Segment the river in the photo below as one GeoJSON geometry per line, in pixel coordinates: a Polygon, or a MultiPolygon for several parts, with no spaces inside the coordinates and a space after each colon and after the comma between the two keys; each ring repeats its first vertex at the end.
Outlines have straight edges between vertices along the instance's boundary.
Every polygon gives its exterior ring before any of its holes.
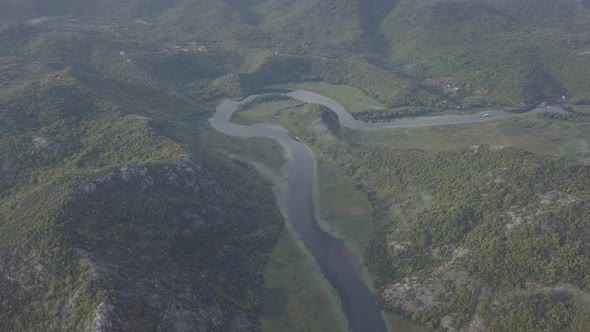
{"type": "Polygon", "coordinates": [[[536,108],[525,113],[519,112],[512,112],[500,110],[494,110],[484,111],[476,114],[460,115],[420,116],[422,117],[397,119],[390,121],[366,122],[354,119],[352,115],[342,106],[334,100],[319,94],[300,90],[296,90],[286,94],[291,97],[305,102],[319,104],[323,105],[331,109],[338,114],[341,126],[357,130],[371,130],[398,127],[417,127],[434,126],[475,123],[494,120],[510,118],[520,116],[524,114],[531,115],[546,112],[564,114],[569,113],[559,106],[553,105],[548,108],[542,107],[536,108]]]}
{"type": "MultiPolygon", "coordinates": [[[[315,195],[317,183],[316,162],[312,151],[302,143],[291,138],[285,129],[277,125],[261,123],[247,126],[238,125],[230,122],[231,115],[237,110],[241,103],[249,101],[256,96],[251,96],[240,102],[227,99],[219,104],[210,122],[215,129],[228,135],[245,138],[252,137],[263,137],[273,139],[289,147],[292,156],[286,166],[289,178],[288,188],[283,192],[277,192],[278,199],[284,202],[287,209],[288,222],[299,236],[320,267],[324,275],[338,293],[351,330],[355,332],[386,332],[387,328],[380,309],[363,274],[362,265],[344,242],[321,229],[315,218],[315,195]]],[[[390,127],[429,126],[479,122],[522,115],[503,111],[487,111],[488,115],[478,114],[462,116],[458,115],[422,117],[413,119],[404,119],[391,122],[367,122],[356,120],[337,102],[319,94],[306,91],[296,90],[287,94],[292,97],[307,102],[320,104],[328,107],[338,114],[342,126],[354,129],[369,130],[390,127]]],[[[533,114],[548,111],[561,113],[566,111],[557,107],[539,108],[528,112],[533,114]]]]}

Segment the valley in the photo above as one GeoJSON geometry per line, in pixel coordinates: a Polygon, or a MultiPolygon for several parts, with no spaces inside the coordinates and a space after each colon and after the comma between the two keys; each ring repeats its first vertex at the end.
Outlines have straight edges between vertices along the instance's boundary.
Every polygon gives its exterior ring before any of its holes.
{"type": "Polygon", "coordinates": [[[590,215],[590,10],[586,0],[484,0],[462,1],[408,0],[103,0],[0,0],[0,330],[13,331],[421,331],[586,331],[590,318],[586,299],[590,288],[590,215]]]}
{"type": "MultiPolygon", "coordinates": [[[[250,98],[244,101],[245,107],[239,109],[239,112],[232,116],[231,112],[228,116],[232,118],[232,120],[241,123],[254,124],[258,122],[267,122],[280,124],[294,130],[293,126],[296,119],[301,117],[296,113],[305,113],[309,111],[305,110],[306,104],[302,104],[300,100],[287,99],[278,101],[279,97],[272,96],[274,97],[264,99],[256,96],[255,99],[250,98]],[[258,102],[256,98],[261,99],[258,102]]],[[[318,101],[325,105],[343,108],[336,101],[300,90],[287,94],[290,96],[303,99],[307,101],[312,100],[317,102],[318,101]]],[[[411,120],[416,124],[415,128],[410,127],[408,131],[417,128],[423,128],[425,124],[428,129],[434,128],[439,129],[448,126],[451,130],[455,130],[456,125],[451,124],[434,126],[429,118],[425,118],[425,122],[421,122],[421,118],[411,120]]],[[[531,120],[536,117],[542,120],[546,113],[532,112],[525,115],[515,115],[519,117],[509,121],[518,121],[526,123],[539,120],[531,120]]],[[[379,137],[379,133],[383,132],[387,132],[392,129],[383,129],[376,131],[372,130],[364,131],[363,132],[366,137],[379,137]]],[[[340,218],[340,220],[335,224],[333,224],[336,231],[346,229],[347,225],[346,219],[340,218]]],[[[397,142],[394,138],[386,143],[386,140],[381,141],[381,145],[395,147],[397,144],[402,145],[408,142],[397,142]]],[[[333,193],[331,194],[327,193],[323,195],[327,197],[332,196],[332,200],[346,202],[346,196],[338,198],[337,194],[333,193]]],[[[335,124],[328,124],[327,117],[323,120],[334,130],[343,130],[339,128],[343,123],[335,124]]],[[[347,129],[342,137],[345,141],[356,131],[354,130],[347,129]]],[[[571,131],[571,127],[560,127],[568,130],[558,131],[554,135],[562,136],[571,131]]],[[[432,145],[426,148],[435,151],[436,151],[437,146],[431,141],[428,143],[424,143],[432,145]]],[[[330,121],[338,121],[342,110],[336,110],[338,117],[330,121]]],[[[392,321],[394,326],[399,324],[404,321],[399,319],[392,321]]],[[[321,149],[317,150],[317,142],[311,146],[316,146],[314,152],[322,154],[321,149]]],[[[480,123],[491,121],[480,116],[480,123]]],[[[462,145],[468,144],[464,140],[467,135],[463,135],[462,145]]],[[[320,85],[323,90],[331,88],[328,86],[320,85]]],[[[478,122],[463,126],[477,126],[478,122]]],[[[333,172],[339,166],[333,165],[331,168],[333,172]]],[[[333,179],[328,182],[331,183],[336,183],[339,181],[333,179]]],[[[332,224],[323,225],[324,228],[330,228],[332,224]]],[[[344,178],[349,177],[345,174],[341,174],[340,177],[344,178]]],[[[482,139],[481,131],[480,129],[478,138],[482,139]]],[[[501,133],[505,136],[512,136],[508,133],[501,133]]],[[[349,239],[348,243],[354,245],[355,241],[350,241],[349,239]]],[[[410,328],[407,325],[403,325],[405,330],[410,328]]],[[[333,175],[321,174],[322,176],[335,176],[333,175]]],[[[560,120],[567,124],[568,120],[560,120]]],[[[463,122],[462,121],[459,117],[457,122],[463,122]]],[[[365,141],[363,144],[372,144],[365,141]]],[[[579,163],[585,160],[578,159],[579,163]]],[[[445,147],[448,149],[452,150],[452,147],[445,147]]],[[[307,86],[313,87],[314,83],[307,86]]],[[[340,290],[339,292],[340,296],[343,296],[340,290]]],[[[322,178],[320,176],[320,183],[322,182],[322,178]]],[[[420,194],[429,196],[431,194],[420,194]]],[[[558,112],[562,111],[558,108],[557,108],[558,112]]],[[[490,144],[490,140],[485,143],[490,144]]],[[[406,144],[404,148],[409,148],[406,144]]],[[[334,89],[339,89],[338,87],[334,87],[334,89]]],[[[236,132],[236,130],[232,130],[231,132],[236,132]]],[[[375,144],[375,141],[369,141],[375,144]]],[[[357,226],[360,224],[357,221],[357,226]]],[[[499,122],[496,120],[492,122],[499,122]]],[[[348,125],[353,122],[349,122],[348,125]]],[[[356,132],[361,132],[357,130],[356,132]]],[[[475,146],[480,146],[476,144],[475,146]]]]}

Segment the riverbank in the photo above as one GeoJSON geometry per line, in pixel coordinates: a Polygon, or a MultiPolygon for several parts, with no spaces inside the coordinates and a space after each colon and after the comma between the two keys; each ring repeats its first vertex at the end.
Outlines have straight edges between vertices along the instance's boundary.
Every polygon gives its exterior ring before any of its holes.
{"type": "MultiPolygon", "coordinates": [[[[366,276],[355,254],[355,250],[344,246],[334,238],[326,235],[318,225],[322,219],[321,211],[314,208],[322,204],[317,202],[313,203],[313,197],[318,197],[315,181],[317,171],[316,162],[313,157],[314,153],[308,148],[289,136],[284,128],[273,125],[256,123],[259,121],[270,121],[280,123],[288,126],[291,120],[302,121],[298,107],[307,107],[306,104],[288,105],[286,112],[278,112],[268,107],[262,109],[251,117],[246,109],[239,113],[240,117],[246,118],[251,125],[243,126],[228,123],[235,110],[239,108],[239,103],[226,101],[227,106],[220,105],[218,112],[211,121],[216,127],[225,126],[222,130],[240,137],[261,136],[272,138],[291,148],[294,152],[294,159],[290,161],[290,171],[288,191],[285,198],[290,223],[315,258],[324,273],[338,292],[349,321],[353,323],[353,329],[361,329],[364,323],[359,320],[350,319],[351,315],[358,314],[354,310],[362,311],[367,308],[359,308],[357,303],[346,302],[346,293],[350,291],[350,287],[343,287],[335,282],[335,278],[347,278],[352,276],[358,280],[364,280],[365,287],[369,288],[366,276]],[[317,251],[317,244],[324,245],[331,242],[335,247],[340,247],[336,256],[317,251]],[[333,274],[332,267],[340,270],[344,262],[349,274],[333,274]],[[315,218],[310,218],[309,211],[314,211],[315,218]],[[293,210],[291,204],[295,204],[300,207],[293,210]],[[321,234],[324,239],[318,241],[317,236],[321,234]],[[311,237],[317,238],[310,242],[311,237]],[[301,186],[301,182],[308,183],[301,186]],[[304,216],[306,210],[309,215],[304,216]]],[[[367,123],[353,119],[340,104],[328,98],[305,91],[293,91],[287,95],[300,100],[315,103],[328,107],[338,114],[337,122],[348,127],[367,130],[380,129],[391,127],[391,123],[367,123]]],[[[492,115],[485,115],[474,115],[434,117],[427,117],[408,120],[395,125],[399,127],[431,127],[470,123],[489,122],[492,115]]],[[[497,111],[493,116],[500,118],[510,118],[522,115],[501,111],[497,111]]],[[[366,292],[369,296],[366,302],[374,305],[370,292],[366,292]]],[[[538,114],[537,109],[526,114],[538,114]]],[[[312,137],[302,139],[313,139],[312,137]]]]}
{"type": "Polygon", "coordinates": [[[297,241],[289,230],[285,227],[270,257],[264,272],[264,290],[260,304],[260,320],[262,332],[289,331],[315,331],[338,332],[347,330],[347,321],[340,307],[340,301],[335,291],[325,278],[314,260],[301,243],[297,241]]]}
{"type": "Polygon", "coordinates": [[[313,198],[316,184],[315,160],[313,154],[309,148],[289,136],[285,129],[275,125],[263,124],[255,124],[248,126],[242,126],[230,123],[229,119],[241,103],[225,100],[218,106],[217,111],[210,121],[214,128],[227,134],[243,138],[250,137],[265,137],[274,139],[287,146],[292,152],[293,159],[288,160],[287,167],[289,178],[289,183],[287,191],[283,193],[277,193],[277,200],[285,202],[288,222],[317,262],[325,276],[335,288],[339,296],[350,327],[352,331],[387,331],[385,323],[381,315],[381,311],[375,302],[369,286],[365,280],[362,266],[353,253],[342,241],[325,232],[319,227],[315,217],[317,208],[313,198]]]}
{"type": "MultiPolygon", "coordinates": [[[[588,110],[582,106],[575,106],[574,111],[581,115],[576,119],[556,119],[544,116],[544,112],[550,111],[558,115],[568,113],[560,107],[539,108],[523,113],[501,112],[499,117],[494,117],[494,113],[485,117],[472,111],[470,116],[437,116],[400,120],[390,123],[368,123],[366,128],[351,129],[343,126],[339,132],[339,138],[350,143],[408,149],[419,149],[430,152],[448,151],[465,147],[467,143],[489,145],[503,145],[519,147],[538,154],[555,156],[579,163],[586,164],[590,163],[590,119],[583,112],[588,110]]],[[[350,118],[344,106],[357,107],[371,100],[354,88],[343,86],[333,86],[323,83],[295,83],[276,86],[284,88],[301,86],[316,91],[326,91],[338,99],[330,100],[323,98],[317,100],[339,113],[340,120],[350,118]]],[[[289,121],[285,113],[302,102],[296,99],[291,101],[284,100],[279,104],[273,106],[271,111],[264,109],[270,106],[265,103],[250,106],[247,112],[236,113],[235,119],[244,123],[267,122],[277,123],[288,127],[289,121]]],[[[360,121],[351,119],[352,127],[358,126],[360,121]]]]}
{"type": "MultiPolygon", "coordinates": [[[[347,329],[347,322],[341,307],[340,300],[334,289],[326,279],[312,256],[287,223],[276,243],[263,274],[264,289],[260,302],[260,317],[261,331],[266,332],[292,330],[315,331],[343,331],[347,329]]],[[[288,186],[288,174],[284,166],[287,160],[292,158],[290,149],[274,140],[266,138],[250,138],[244,139],[228,136],[214,130],[206,132],[202,139],[219,152],[229,156],[237,162],[251,165],[273,186],[276,193],[284,193],[288,186]]],[[[276,202],[286,217],[285,202],[281,200],[276,202]]],[[[274,195],[279,199],[282,194],[274,195]]]]}

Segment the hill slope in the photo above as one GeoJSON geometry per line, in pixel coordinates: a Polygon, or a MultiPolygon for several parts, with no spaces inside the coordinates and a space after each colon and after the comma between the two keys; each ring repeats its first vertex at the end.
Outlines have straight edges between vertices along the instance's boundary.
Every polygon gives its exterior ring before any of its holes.
{"type": "MultiPolygon", "coordinates": [[[[210,52],[223,61],[213,66],[219,70],[206,73],[217,78],[226,74],[251,71],[261,59],[274,54],[326,58],[350,61],[354,58],[383,71],[394,81],[401,81],[413,87],[411,98],[390,98],[391,105],[434,107],[502,105],[514,107],[528,106],[544,99],[555,99],[565,95],[572,101],[586,101],[590,96],[586,82],[589,77],[590,11],[580,0],[569,0],[534,2],[529,0],[503,1],[478,0],[470,1],[383,1],[319,1],[315,0],[271,1],[161,1],[103,2],[89,6],[71,6],[63,1],[50,8],[38,2],[20,6],[4,4],[6,25],[0,35],[7,39],[20,39],[24,36],[58,30],[70,35],[83,33],[119,41],[116,51],[134,48],[134,56],[165,56],[168,70],[188,73],[181,79],[191,81],[197,72],[191,68],[210,52]],[[423,89],[440,100],[433,104],[423,89]]],[[[347,66],[339,66],[333,79],[371,92],[366,84],[360,84],[349,74],[347,66]]],[[[305,73],[294,80],[326,78],[305,73]]],[[[391,84],[382,84],[391,91],[400,90],[399,83],[391,84]]],[[[278,73],[269,79],[269,83],[285,77],[278,73]]],[[[294,64],[288,61],[283,65],[289,69],[294,64]]],[[[49,35],[36,40],[45,40],[49,35]]]]}
{"type": "MultiPolygon", "coordinates": [[[[146,329],[178,330],[197,325],[206,330],[256,330],[260,271],[279,231],[280,218],[266,184],[251,170],[213,152],[201,139],[212,108],[207,102],[223,96],[241,97],[274,82],[317,80],[357,87],[390,108],[377,114],[388,117],[481,106],[527,107],[542,100],[566,96],[569,102],[590,103],[590,7],[587,0],[472,0],[468,1],[400,0],[276,0],[22,1],[0,0],[0,325],[3,330],[89,330],[146,329]]],[[[418,151],[395,151],[343,144],[325,130],[319,134],[308,130],[316,112],[299,122],[300,135],[340,161],[370,195],[380,214],[366,257],[386,309],[402,312],[418,321],[440,327],[460,327],[470,322],[494,330],[575,329],[588,324],[585,297],[587,290],[588,169],[514,150],[479,147],[430,156],[418,151]]]]}
{"type": "MultiPolygon", "coordinates": [[[[272,194],[251,170],[218,157],[194,144],[188,148],[163,135],[174,123],[134,114],[133,108],[102,97],[67,71],[7,86],[0,91],[0,263],[1,325],[3,330],[134,330],[152,329],[177,330],[198,326],[204,331],[214,329],[246,331],[257,330],[257,307],[262,268],[280,230],[282,218],[276,209],[272,194]]],[[[183,137],[183,128],[175,128],[176,137],[183,137]]],[[[137,98],[127,93],[126,99],[137,98]]],[[[168,96],[169,103],[176,97],[168,96]]]]}
{"type": "Polygon", "coordinates": [[[583,55],[589,45],[588,27],[590,23],[590,12],[582,7],[579,1],[551,1],[535,2],[522,0],[514,1],[481,1],[463,2],[436,2],[432,1],[400,2],[381,28],[391,44],[390,59],[403,66],[404,70],[417,79],[449,80],[451,84],[461,88],[460,95],[475,94],[497,98],[499,102],[514,104],[526,104],[545,98],[554,98],[567,93],[578,96],[588,96],[587,86],[582,85],[579,79],[588,75],[587,69],[589,58],[583,55]]]}

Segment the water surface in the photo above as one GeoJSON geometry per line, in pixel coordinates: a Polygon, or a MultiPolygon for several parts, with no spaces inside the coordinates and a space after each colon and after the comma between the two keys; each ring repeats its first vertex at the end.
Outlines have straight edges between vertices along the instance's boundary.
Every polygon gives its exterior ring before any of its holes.
{"type": "MultiPolygon", "coordinates": [[[[317,183],[316,162],[312,151],[303,144],[290,137],[285,129],[277,125],[260,123],[246,126],[230,123],[231,115],[239,108],[240,104],[257,97],[253,95],[240,102],[227,99],[219,104],[210,122],[214,128],[228,135],[245,138],[252,137],[263,137],[273,139],[287,146],[292,152],[292,157],[287,163],[289,185],[285,192],[277,192],[278,199],[284,202],[287,209],[288,221],[319,265],[323,274],[338,293],[351,330],[355,332],[383,332],[388,331],[380,310],[364,276],[362,265],[343,241],[324,231],[320,228],[315,217],[316,209],[314,195],[317,183]]],[[[370,130],[391,127],[432,126],[481,122],[518,116],[522,114],[497,110],[462,116],[458,115],[433,116],[410,119],[399,119],[392,122],[367,122],[356,120],[337,102],[324,96],[306,91],[296,90],[286,94],[292,97],[306,102],[324,105],[337,113],[342,126],[359,130],[370,130]]],[[[525,114],[537,114],[543,112],[568,113],[562,109],[554,106],[550,108],[537,108],[525,114]]]]}
{"type": "Polygon", "coordinates": [[[382,332],[388,331],[380,309],[375,303],[373,295],[364,277],[362,268],[356,257],[343,241],[324,231],[319,226],[315,217],[315,205],[314,194],[317,181],[316,176],[316,164],[314,156],[310,149],[303,144],[291,138],[283,128],[268,124],[256,124],[249,126],[236,125],[228,121],[232,113],[239,107],[240,103],[226,99],[217,107],[217,111],[210,121],[214,128],[226,134],[241,137],[264,137],[273,139],[287,145],[292,152],[292,157],[286,166],[289,174],[289,185],[285,193],[277,193],[287,208],[288,221],[315,259],[324,275],[338,293],[340,299],[351,330],[355,332],[363,332],[367,331],[382,332]]]}

